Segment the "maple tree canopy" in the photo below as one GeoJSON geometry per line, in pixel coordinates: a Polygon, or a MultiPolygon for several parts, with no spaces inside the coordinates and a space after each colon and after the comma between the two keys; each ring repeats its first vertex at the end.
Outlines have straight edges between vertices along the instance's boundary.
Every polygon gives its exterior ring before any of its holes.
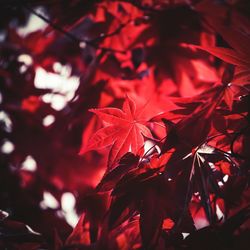
{"type": "Polygon", "coordinates": [[[0,232],[0,249],[27,250],[45,249],[60,250],[140,250],[248,250],[250,245],[250,175],[250,2],[246,0],[76,0],[1,0],[0,5],[0,232]]]}

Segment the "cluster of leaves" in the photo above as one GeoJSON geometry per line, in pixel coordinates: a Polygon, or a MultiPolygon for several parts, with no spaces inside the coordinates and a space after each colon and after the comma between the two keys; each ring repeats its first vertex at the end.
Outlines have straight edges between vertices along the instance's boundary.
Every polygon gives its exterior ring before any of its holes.
{"type": "Polygon", "coordinates": [[[10,249],[164,249],[248,249],[250,226],[249,182],[250,114],[250,23],[249,2],[242,0],[227,1],[209,0],[192,1],[180,0],[165,1],[161,0],[118,1],[114,0],[96,1],[58,1],[14,0],[1,3],[1,7],[0,78],[0,128],[2,149],[0,163],[0,247],[10,249]],[[35,83],[40,68],[54,74],[59,73],[55,64],[71,67],[70,75],[79,78],[79,84],[73,96],[62,109],[56,110],[45,99],[46,95],[59,95],[49,88],[39,89],[35,83]],[[64,192],[71,192],[76,199],[75,211],[81,217],[72,232],[65,219],[66,214],[60,201],[64,192]],[[47,24],[44,29],[23,35],[19,29],[32,15],[47,24]],[[50,192],[60,204],[56,207],[42,207],[44,192],[50,192]],[[37,168],[34,172],[24,168],[23,163],[30,155],[35,160],[37,168]],[[7,154],[4,150],[4,144],[11,141],[15,149],[7,154]],[[54,116],[54,122],[48,125],[42,123],[47,116],[54,116]],[[26,62],[22,56],[32,58],[31,64],[26,62]],[[43,7],[44,13],[37,12],[37,7],[43,7]]]}

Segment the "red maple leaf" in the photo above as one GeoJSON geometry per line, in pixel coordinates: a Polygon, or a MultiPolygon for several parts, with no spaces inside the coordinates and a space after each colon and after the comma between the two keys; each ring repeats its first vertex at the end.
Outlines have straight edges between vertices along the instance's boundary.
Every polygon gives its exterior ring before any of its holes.
{"type": "Polygon", "coordinates": [[[128,97],[127,97],[123,105],[122,110],[117,108],[110,108],[90,109],[90,111],[96,114],[104,123],[105,127],[98,130],[89,141],[88,146],[82,148],[80,153],[82,154],[90,150],[94,150],[106,147],[108,146],[112,146],[110,150],[108,162],[108,166],[112,167],[117,160],[121,158],[125,153],[129,151],[136,154],[143,145],[144,141],[143,135],[149,138],[153,138],[152,137],[150,130],[145,126],[146,120],[142,118],[142,110],[137,110],[134,101],[128,97]]]}
{"type": "MultiPolygon", "coordinates": [[[[218,32],[231,48],[222,47],[200,46],[196,46],[196,47],[209,53],[213,55],[230,64],[235,65],[235,73],[232,82],[238,84],[242,85],[249,84],[250,80],[250,72],[249,68],[250,62],[250,51],[249,46],[250,38],[249,34],[245,31],[241,22],[239,22],[238,26],[230,24],[225,24],[218,18],[213,17],[205,15],[205,19],[214,30],[218,32]]],[[[247,20],[247,25],[250,26],[250,24],[247,20]]]]}

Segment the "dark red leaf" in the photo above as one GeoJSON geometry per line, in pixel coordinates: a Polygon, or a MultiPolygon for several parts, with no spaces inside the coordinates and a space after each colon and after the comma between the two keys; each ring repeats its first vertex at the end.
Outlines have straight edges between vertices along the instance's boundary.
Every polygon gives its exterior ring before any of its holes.
{"type": "Polygon", "coordinates": [[[121,178],[121,177],[132,169],[136,167],[138,163],[139,159],[139,157],[131,153],[126,153],[120,160],[117,166],[109,172],[103,177],[101,181],[96,188],[97,192],[98,191],[104,192],[113,189],[116,184],[121,178]]]}

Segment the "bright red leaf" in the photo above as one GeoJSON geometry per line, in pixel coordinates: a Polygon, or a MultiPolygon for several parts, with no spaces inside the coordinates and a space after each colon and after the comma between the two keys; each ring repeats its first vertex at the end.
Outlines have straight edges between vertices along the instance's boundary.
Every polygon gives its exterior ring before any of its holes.
{"type": "Polygon", "coordinates": [[[109,146],[112,146],[109,154],[108,165],[111,168],[117,160],[127,152],[130,151],[136,154],[139,149],[143,146],[144,140],[144,136],[150,138],[152,137],[150,130],[145,126],[146,120],[140,120],[140,110],[137,110],[134,101],[128,97],[127,97],[123,105],[122,110],[117,108],[112,108],[90,109],[90,111],[96,114],[102,120],[105,125],[105,127],[98,130],[93,136],[90,140],[88,146],[82,148],[80,153],[82,154],[90,150],[94,150],[102,148],[109,146]]]}

